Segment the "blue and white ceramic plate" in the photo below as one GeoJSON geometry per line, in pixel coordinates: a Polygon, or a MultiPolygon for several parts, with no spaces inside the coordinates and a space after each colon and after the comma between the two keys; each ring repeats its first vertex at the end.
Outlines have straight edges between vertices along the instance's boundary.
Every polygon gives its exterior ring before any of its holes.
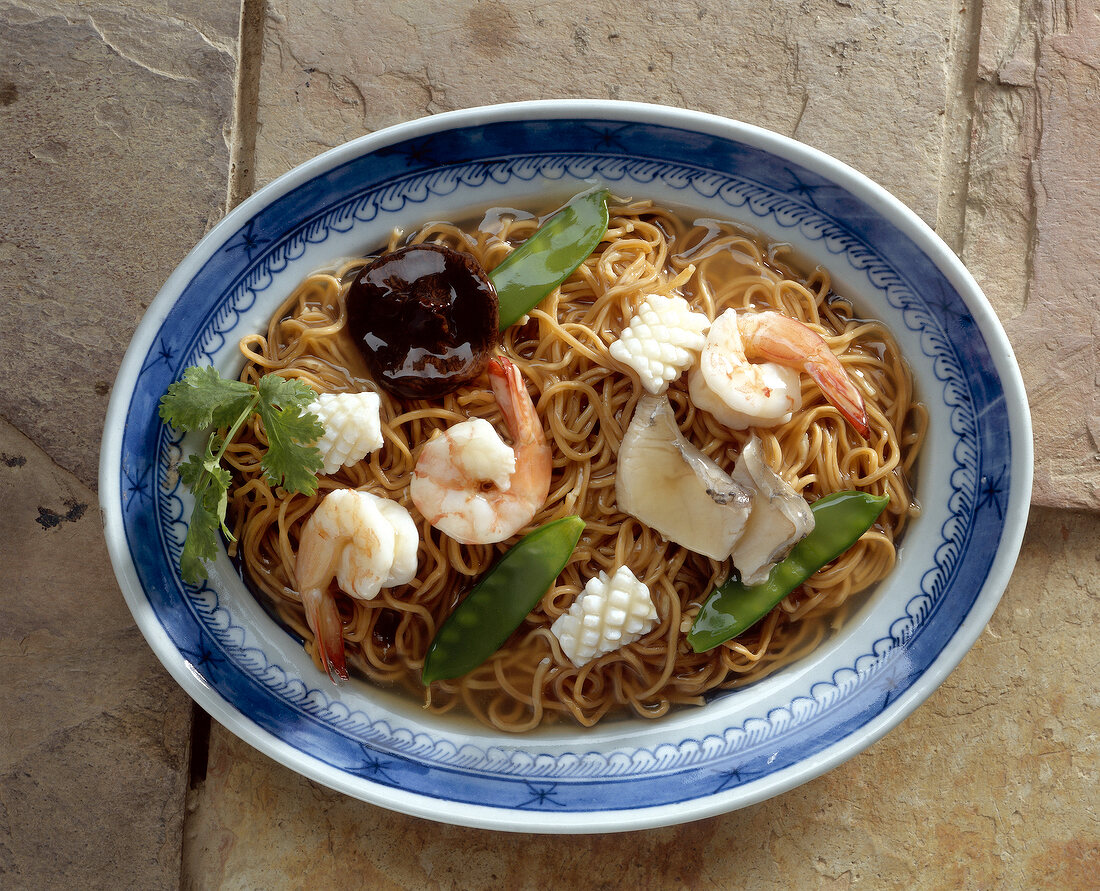
{"type": "Polygon", "coordinates": [[[900,722],[941,682],[979,636],[1007,583],[1020,545],[1029,505],[1032,461],[1030,423],[1020,376],[1007,339],[977,285],[949,249],[911,211],[854,170],[802,144],[744,124],[683,110],[610,102],[548,102],[509,105],[444,114],[390,128],[334,149],[286,174],[235,209],[201,241],[166,283],[135,334],[112,394],[103,444],[100,488],[109,546],[120,585],[143,633],[171,674],[216,720],[276,760],[328,786],[387,808],[453,823],[513,830],[556,832],[608,831],[667,825],[728,811],[789,790],[854,755],[900,722]],[[544,210],[597,181],[621,197],[648,198],[701,216],[739,220],[830,269],[836,289],[895,331],[931,413],[931,438],[917,475],[922,514],[907,532],[899,565],[855,617],[811,656],[751,687],[654,721],[622,718],[588,731],[563,726],[522,736],[500,735],[453,718],[434,718],[406,700],[358,682],[335,688],[249,594],[224,554],[202,587],[184,586],[176,570],[190,505],[173,470],[185,444],[157,420],[157,400],[188,365],[211,363],[228,375],[239,370],[238,337],[263,327],[272,310],[304,276],[331,261],[375,249],[395,226],[410,228],[432,219],[468,219],[491,205],[544,210]]]}

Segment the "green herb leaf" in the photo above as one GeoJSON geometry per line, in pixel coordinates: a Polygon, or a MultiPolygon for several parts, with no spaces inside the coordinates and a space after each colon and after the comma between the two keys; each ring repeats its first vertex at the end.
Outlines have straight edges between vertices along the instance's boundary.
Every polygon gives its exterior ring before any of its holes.
{"type": "Polygon", "coordinates": [[[258,391],[260,398],[264,403],[281,408],[297,407],[305,409],[316,399],[316,392],[301,380],[284,378],[276,374],[267,374],[262,377],[258,383],[258,391]]]}
{"type": "Polygon", "coordinates": [[[312,445],[325,431],[318,418],[306,410],[316,395],[305,383],[271,374],[262,377],[257,386],[221,377],[213,367],[188,367],[180,381],[171,385],[160,401],[159,416],[178,429],[191,432],[213,427],[229,429],[225,434],[213,433],[207,438],[203,455],[191,454],[178,467],[181,483],[194,493],[195,503],[180,559],[181,576],[186,583],[197,584],[207,578],[206,563],[216,559],[220,549],[219,530],[232,541],[234,537],[225,522],[232,473],[220,464],[227,444],[252,412],[260,413],[270,444],[261,464],[270,481],[296,492],[313,493],[317,486],[316,473],[324,466],[319,450],[312,445]]]}
{"type": "Polygon", "coordinates": [[[220,450],[224,442],[216,433],[207,438],[205,452],[202,457],[192,454],[179,467],[180,481],[195,494],[196,499],[180,559],[181,575],[185,581],[196,585],[207,577],[205,562],[215,559],[219,548],[218,534],[219,529],[231,540],[236,540],[225,523],[228,501],[228,489],[231,482],[231,472],[220,465],[220,450]]]}
{"type": "Polygon", "coordinates": [[[198,455],[192,454],[177,468],[182,484],[193,492],[199,491],[203,476],[207,471],[206,461],[198,455]]]}
{"type": "Polygon", "coordinates": [[[162,419],[178,429],[187,432],[207,429],[211,427],[227,427],[233,425],[247,409],[256,396],[256,388],[249,384],[236,380],[222,378],[213,366],[193,366],[186,369],[181,380],[172,384],[160,401],[159,414],[162,419]]]}
{"type": "Polygon", "coordinates": [[[219,549],[218,531],[222,524],[223,512],[219,515],[219,508],[223,503],[226,490],[213,484],[197,497],[191,518],[180,559],[181,576],[186,583],[197,584],[207,578],[205,563],[216,559],[219,549]]]}
{"type": "Polygon", "coordinates": [[[268,479],[273,485],[281,485],[289,491],[310,494],[317,490],[316,473],[322,469],[323,463],[319,450],[311,445],[323,435],[325,429],[314,414],[302,412],[315,398],[314,392],[304,383],[294,380],[285,380],[274,375],[266,375],[259,382],[260,400],[256,409],[261,416],[268,439],[268,449],[261,462],[268,479]]]}

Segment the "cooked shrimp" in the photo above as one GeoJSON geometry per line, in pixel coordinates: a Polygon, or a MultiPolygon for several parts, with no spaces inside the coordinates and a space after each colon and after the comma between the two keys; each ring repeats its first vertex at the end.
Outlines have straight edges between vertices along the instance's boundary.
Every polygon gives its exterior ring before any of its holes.
{"type": "Polygon", "coordinates": [[[321,660],[332,680],[347,679],[341,617],[330,584],[334,576],[342,592],[362,601],[374,598],[381,588],[409,583],[416,574],[419,533],[408,511],[398,503],[359,490],[337,489],[327,495],[305,523],[296,560],[295,573],[308,624],[315,635],[321,660]]]}
{"type": "Polygon", "coordinates": [[[505,445],[491,424],[479,418],[457,423],[426,443],[417,459],[410,487],[411,500],[432,525],[463,544],[487,544],[506,540],[529,522],[545,501],[550,487],[552,460],[541,423],[518,369],[506,358],[496,356],[487,367],[493,391],[513,442],[512,449],[505,445]]]}
{"type": "Polygon", "coordinates": [[[801,405],[800,371],[809,374],[821,389],[824,396],[865,439],[869,434],[863,399],[839,360],[820,336],[805,324],[776,312],[740,313],[730,308],[712,324],[698,364],[689,375],[689,391],[695,405],[713,414],[720,421],[733,429],[744,429],[751,426],[770,427],[786,422],[801,405]]]}

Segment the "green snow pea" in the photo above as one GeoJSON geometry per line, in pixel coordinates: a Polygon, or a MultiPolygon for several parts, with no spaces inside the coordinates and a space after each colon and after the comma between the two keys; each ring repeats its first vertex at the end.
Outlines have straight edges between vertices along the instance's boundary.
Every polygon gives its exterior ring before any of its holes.
{"type": "Polygon", "coordinates": [[[600,242],[608,227],[607,189],[596,189],[578,194],[488,275],[497,292],[499,303],[499,330],[503,331],[532,309],[585,260],[600,242]]]}
{"type": "Polygon", "coordinates": [[[772,569],[766,581],[754,586],[744,586],[736,573],[715,589],[704,603],[686,638],[695,652],[703,653],[746,631],[764,617],[787,595],[819,569],[846,551],[877,520],[890,498],[857,491],[844,491],[825,496],[810,506],[815,518],[815,529],[793,548],[786,558],[772,569]]]}
{"type": "Polygon", "coordinates": [[[428,650],[422,671],[422,681],[426,685],[435,680],[458,677],[471,671],[490,657],[507,639],[533,609],[563,569],[576,546],[585,525],[578,516],[569,516],[548,523],[530,532],[505,553],[440,626],[428,650]]]}

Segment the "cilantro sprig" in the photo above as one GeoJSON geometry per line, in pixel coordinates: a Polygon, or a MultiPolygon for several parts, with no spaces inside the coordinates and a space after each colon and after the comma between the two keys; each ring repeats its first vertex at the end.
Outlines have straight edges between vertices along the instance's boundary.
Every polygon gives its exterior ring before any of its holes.
{"type": "Polygon", "coordinates": [[[202,455],[192,454],[179,467],[180,480],[195,495],[195,503],[180,559],[181,576],[187,583],[196,584],[207,578],[206,563],[215,559],[219,550],[218,531],[235,541],[225,522],[231,473],[221,463],[224,453],[241,426],[254,412],[260,414],[269,446],[260,463],[268,483],[294,493],[312,494],[317,488],[316,474],[324,465],[319,451],[313,444],[324,434],[323,424],[307,409],[316,393],[302,381],[285,379],[275,374],[264,375],[255,385],[223,377],[211,366],[193,366],[186,369],[182,378],[170,386],[159,403],[159,417],[180,431],[228,430],[209,434],[202,455]]]}

